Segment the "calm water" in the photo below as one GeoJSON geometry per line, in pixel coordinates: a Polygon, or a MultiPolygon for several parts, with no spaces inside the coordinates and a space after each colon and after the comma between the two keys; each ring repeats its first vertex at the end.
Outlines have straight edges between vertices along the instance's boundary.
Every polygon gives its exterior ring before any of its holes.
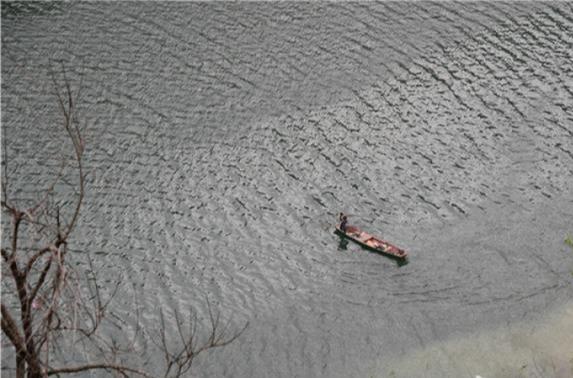
{"type": "MultiPolygon", "coordinates": [[[[12,196],[27,200],[45,185],[60,159],[63,138],[52,124],[59,120],[48,67],[64,62],[75,89],[82,83],[81,112],[88,148],[89,190],[73,248],[93,255],[103,283],[113,283],[121,274],[128,287],[113,305],[117,317],[131,311],[136,296],[145,326],[157,326],[157,308],[204,311],[206,297],[238,326],[249,320],[249,330],[233,345],[198,359],[194,372],[200,376],[326,376],[474,376],[483,372],[506,377],[529,360],[514,350],[533,349],[527,339],[492,355],[485,354],[495,331],[518,322],[526,334],[540,318],[573,298],[573,252],[562,241],[573,229],[573,5],[569,3],[277,3],[82,2],[70,4],[2,3],[2,128],[8,154],[12,196]],[[340,241],[332,229],[338,211],[351,213],[350,221],[409,250],[411,263],[400,267],[394,261],[340,241]],[[476,347],[438,347],[449,340],[477,338],[476,347]],[[429,351],[438,349],[443,358],[437,363],[429,351]],[[488,357],[481,366],[471,354],[488,357]]],[[[572,349],[570,340],[553,331],[552,337],[562,354],[535,344],[543,354],[539,370],[521,370],[525,376],[562,376],[572,349]]],[[[572,322],[552,321],[569,331],[572,322]]]]}

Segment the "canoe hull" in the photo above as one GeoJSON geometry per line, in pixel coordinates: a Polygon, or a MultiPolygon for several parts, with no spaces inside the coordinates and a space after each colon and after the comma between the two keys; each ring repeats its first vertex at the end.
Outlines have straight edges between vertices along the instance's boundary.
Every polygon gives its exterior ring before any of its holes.
{"type": "Polygon", "coordinates": [[[365,248],[385,255],[402,261],[407,259],[408,255],[405,251],[381,239],[375,237],[364,232],[353,226],[348,226],[346,232],[342,231],[337,224],[334,231],[339,235],[351,240],[365,248]]]}

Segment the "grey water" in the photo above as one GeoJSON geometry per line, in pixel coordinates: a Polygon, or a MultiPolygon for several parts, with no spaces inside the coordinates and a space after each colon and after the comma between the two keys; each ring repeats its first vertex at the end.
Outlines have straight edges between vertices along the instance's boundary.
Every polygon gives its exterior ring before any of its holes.
{"type": "Polygon", "coordinates": [[[267,377],[472,376],[569,376],[571,322],[552,321],[562,332],[549,332],[559,352],[547,349],[542,342],[514,344],[495,355],[483,355],[503,329],[519,322],[529,335],[537,323],[573,300],[573,252],[562,240],[573,231],[573,5],[566,2],[255,2],[100,2],[36,3],[2,2],[2,128],[11,196],[28,200],[45,188],[62,155],[57,104],[49,72],[63,64],[74,89],[81,88],[80,117],[86,138],[87,196],[71,249],[91,254],[104,285],[122,278],[128,289],[112,305],[119,315],[131,312],[135,297],[143,325],[150,329],[158,323],[158,309],[204,311],[206,300],[215,305],[236,329],[249,322],[246,332],[231,345],[198,358],[192,372],[198,376],[267,377]],[[337,212],[349,213],[351,222],[408,250],[410,258],[406,265],[341,241],[333,232],[337,212]],[[478,340],[474,347],[435,347],[459,339],[478,340]],[[532,358],[543,362],[533,370],[522,367],[532,358]]]}

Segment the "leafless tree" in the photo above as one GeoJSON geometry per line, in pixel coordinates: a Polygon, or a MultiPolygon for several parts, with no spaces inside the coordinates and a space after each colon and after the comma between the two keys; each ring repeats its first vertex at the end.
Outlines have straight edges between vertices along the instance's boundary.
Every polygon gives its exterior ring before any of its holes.
{"type": "Polygon", "coordinates": [[[3,211],[2,226],[2,281],[1,326],[4,337],[3,344],[14,349],[16,378],[40,377],[97,370],[103,370],[123,376],[180,376],[188,372],[195,357],[205,350],[227,345],[236,339],[246,328],[228,335],[228,327],[222,325],[219,315],[214,315],[209,305],[209,327],[206,338],[198,341],[197,316],[190,315],[188,325],[175,313],[179,340],[167,340],[166,323],[161,313],[160,343],[156,345],[165,356],[165,364],[163,373],[151,372],[116,361],[120,353],[133,353],[133,349],[124,350],[100,336],[101,324],[105,321],[109,304],[118,287],[111,288],[105,299],[97,283],[97,271],[89,260],[91,268],[87,277],[79,273],[72,263],[75,255],[68,252],[71,236],[78,222],[86,192],[86,174],[84,166],[85,143],[78,120],[76,101],[79,96],[79,90],[74,94],[63,66],[60,72],[51,75],[62,120],[61,126],[71,150],[71,157],[64,160],[54,179],[42,193],[41,198],[25,205],[9,198],[6,147],[4,145],[1,207],[3,211]],[[91,344],[98,362],[91,358],[76,365],[57,366],[61,361],[53,356],[67,345],[73,347],[81,342],[91,344]],[[70,172],[75,172],[75,181],[69,181],[70,172]]]}

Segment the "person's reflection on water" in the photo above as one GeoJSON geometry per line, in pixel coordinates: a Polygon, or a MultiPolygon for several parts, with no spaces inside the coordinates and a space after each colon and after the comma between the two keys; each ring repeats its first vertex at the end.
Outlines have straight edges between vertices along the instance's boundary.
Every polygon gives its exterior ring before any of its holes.
{"type": "Polygon", "coordinates": [[[347,250],[348,243],[349,243],[347,239],[343,237],[340,237],[340,239],[338,247],[339,250],[347,250]]]}

